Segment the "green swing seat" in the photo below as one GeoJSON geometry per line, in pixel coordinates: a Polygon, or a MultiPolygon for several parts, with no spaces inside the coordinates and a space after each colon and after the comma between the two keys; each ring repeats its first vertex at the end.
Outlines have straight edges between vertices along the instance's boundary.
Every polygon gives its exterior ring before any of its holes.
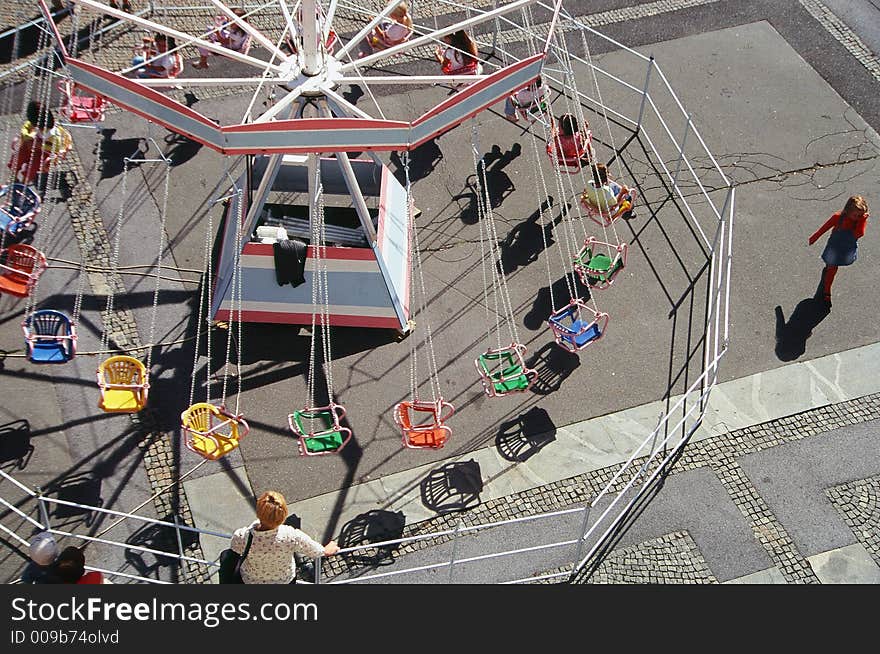
{"type": "Polygon", "coordinates": [[[488,396],[501,396],[509,393],[526,391],[530,388],[538,374],[535,371],[526,367],[522,359],[525,348],[522,346],[514,345],[509,348],[498,350],[491,350],[480,355],[475,363],[488,396]]]}
{"type": "Polygon", "coordinates": [[[616,256],[612,256],[594,249],[596,245],[605,245],[611,248],[616,247],[609,244],[603,244],[591,238],[586,241],[584,246],[574,260],[574,267],[584,284],[604,289],[612,283],[617,273],[625,267],[626,244],[622,244],[618,247],[616,256]]]}
{"type": "Polygon", "coordinates": [[[322,408],[298,410],[289,415],[289,424],[291,429],[299,438],[301,454],[308,456],[333,453],[340,451],[351,437],[351,430],[340,425],[339,421],[344,414],[344,409],[337,404],[322,408]],[[335,409],[339,409],[342,413],[337,413],[335,409]]]}

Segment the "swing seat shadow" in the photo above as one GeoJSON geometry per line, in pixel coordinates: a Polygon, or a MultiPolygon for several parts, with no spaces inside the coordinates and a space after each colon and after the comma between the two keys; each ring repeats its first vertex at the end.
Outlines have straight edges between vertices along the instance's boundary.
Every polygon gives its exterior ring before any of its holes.
{"type": "Polygon", "coordinates": [[[803,355],[806,349],[806,343],[813,331],[830,313],[830,307],[822,300],[812,297],[801,300],[796,306],[786,323],[782,307],[777,305],[775,309],[775,334],[776,338],[775,353],[780,361],[792,361],[803,355]]]}
{"type": "MultiPolygon", "coordinates": [[[[354,517],[343,526],[338,539],[338,543],[341,548],[349,548],[402,538],[406,519],[403,512],[374,509],[354,517]]],[[[343,559],[351,566],[365,566],[374,567],[393,563],[395,551],[399,548],[399,544],[391,544],[342,554],[343,559]]]]}
{"type": "Polygon", "coordinates": [[[557,430],[556,426],[545,409],[538,407],[532,407],[529,411],[509,421],[502,423],[496,438],[496,446],[499,453],[504,459],[514,462],[524,462],[536,454],[542,449],[554,441],[557,430]]]}
{"type": "Polygon", "coordinates": [[[534,212],[525,220],[515,225],[500,245],[500,261],[497,268],[501,274],[509,275],[520,267],[526,266],[538,260],[539,255],[544,251],[545,247],[551,247],[556,243],[553,237],[555,225],[563,219],[563,212],[551,222],[543,225],[537,223],[543,214],[549,210],[553,203],[553,198],[549,197],[542,204],[540,208],[534,212]]]}
{"type": "Polygon", "coordinates": [[[573,280],[573,287],[575,295],[586,302],[591,296],[590,288],[582,283],[577,275],[571,274],[567,280],[565,276],[554,282],[551,287],[546,286],[539,289],[536,295],[530,310],[523,318],[523,325],[531,331],[535,331],[546,325],[547,320],[554,311],[567,305],[572,300],[568,286],[573,280]]]}
{"type": "Polygon", "coordinates": [[[479,465],[474,459],[466,461],[448,463],[430,472],[420,483],[421,500],[425,507],[440,514],[467,510],[480,504],[479,496],[483,489],[483,484],[479,465]]]}
{"type": "Polygon", "coordinates": [[[12,462],[12,467],[22,470],[26,467],[35,448],[31,442],[31,429],[28,420],[20,419],[0,425],[0,467],[12,462]]]}
{"type": "Polygon", "coordinates": [[[549,395],[559,390],[564,382],[581,364],[580,357],[575,353],[569,352],[558,346],[554,341],[546,343],[531,356],[526,362],[527,366],[535,370],[539,375],[529,391],[538,395],[549,395]]]}

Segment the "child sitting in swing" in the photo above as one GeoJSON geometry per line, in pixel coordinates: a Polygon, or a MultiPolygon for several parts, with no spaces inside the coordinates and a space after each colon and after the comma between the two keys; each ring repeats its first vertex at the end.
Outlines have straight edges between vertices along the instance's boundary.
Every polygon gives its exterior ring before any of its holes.
{"type": "Polygon", "coordinates": [[[476,43],[463,29],[442,37],[443,42],[448,46],[444,49],[438,46],[434,55],[441,66],[442,75],[477,75],[482,74],[482,67],[478,60],[479,55],[476,43]]]}
{"type": "Polygon", "coordinates": [[[45,188],[46,176],[52,163],[60,159],[72,146],[72,138],[69,132],[59,125],[55,124],[54,116],[50,110],[44,109],[40,101],[30,101],[26,108],[26,120],[21,128],[19,136],[13,144],[13,155],[6,166],[15,173],[17,181],[30,185],[36,185],[38,194],[42,197],[45,188]]]}
{"type": "Polygon", "coordinates": [[[558,126],[554,131],[547,149],[548,154],[556,157],[560,164],[568,166],[581,166],[588,165],[594,159],[591,145],[592,135],[586,122],[584,132],[580,131],[576,117],[571,114],[564,114],[559,117],[558,126]]]}
{"type": "Polygon", "coordinates": [[[408,12],[408,4],[403,0],[395,8],[386,19],[381,20],[370,33],[367,40],[373,51],[382,50],[406,42],[413,34],[413,21],[408,12]]]}
{"type": "MultiPolygon", "coordinates": [[[[221,16],[215,16],[213,25],[207,26],[211,32],[205,39],[210,42],[219,44],[225,48],[244,54],[249,51],[251,44],[250,35],[235,22],[228,18],[221,16]]],[[[203,47],[197,46],[200,56],[199,60],[192,65],[196,68],[201,69],[208,68],[208,56],[212,53],[203,47]]],[[[246,13],[242,8],[235,8],[230,11],[243,21],[246,13]]]]}
{"type": "Polygon", "coordinates": [[[145,38],[143,44],[136,52],[132,62],[132,66],[138,66],[136,75],[140,78],[176,78],[182,70],[182,60],[179,52],[168,52],[177,48],[175,38],[158,33],[151,38],[145,38]]]}
{"type": "Polygon", "coordinates": [[[581,201],[585,207],[589,207],[606,219],[608,223],[620,217],[627,219],[632,218],[634,214],[632,210],[633,202],[631,191],[626,187],[608,178],[606,164],[598,163],[592,167],[593,179],[589,181],[581,196],[581,201]]]}
{"type": "Polygon", "coordinates": [[[522,113],[532,120],[546,114],[551,121],[548,102],[550,90],[543,83],[542,77],[538,76],[534,82],[507,97],[505,101],[505,118],[512,122],[518,122],[518,114],[522,113]]]}

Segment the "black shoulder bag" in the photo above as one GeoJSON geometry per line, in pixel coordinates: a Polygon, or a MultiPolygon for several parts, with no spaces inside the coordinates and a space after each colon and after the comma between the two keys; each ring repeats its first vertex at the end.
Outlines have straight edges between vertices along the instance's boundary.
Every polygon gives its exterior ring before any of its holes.
{"type": "Polygon", "coordinates": [[[241,567],[249,552],[253,537],[253,531],[248,529],[248,534],[246,546],[243,553],[239,554],[230,548],[225,549],[220,555],[219,560],[220,565],[219,574],[219,584],[244,584],[241,575],[241,567]]]}

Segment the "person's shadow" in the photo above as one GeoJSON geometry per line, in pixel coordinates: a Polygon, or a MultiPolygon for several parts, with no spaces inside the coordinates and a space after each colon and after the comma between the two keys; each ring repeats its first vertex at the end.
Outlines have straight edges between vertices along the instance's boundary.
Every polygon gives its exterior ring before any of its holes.
{"type": "Polygon", "coordinates": [[[830,307],[824,301],[813,297],[800,300],[786,323],[782,307],[778,305],[775,308],[776,332],[776,341],[775,354],[780,361],[793,361],[805,353],[807,339],[812,335],[813,330],[830,312],[830,307]]]}
{"type": "Polygon", "coordinates": [[[509,275],[520,267],[524,267],[536,261],[545,248],[552,246],[555,242],[553,235],[555,226],[562,220],[564,213],[560,212],[559,216],[551,222],[542,225],[537,223],[553,202],[553,197],[548,197],[537,211],[533,212],[526,220],[515,225],[500,245],[500,256],[499,269],[502,274],[509,275]]]}

